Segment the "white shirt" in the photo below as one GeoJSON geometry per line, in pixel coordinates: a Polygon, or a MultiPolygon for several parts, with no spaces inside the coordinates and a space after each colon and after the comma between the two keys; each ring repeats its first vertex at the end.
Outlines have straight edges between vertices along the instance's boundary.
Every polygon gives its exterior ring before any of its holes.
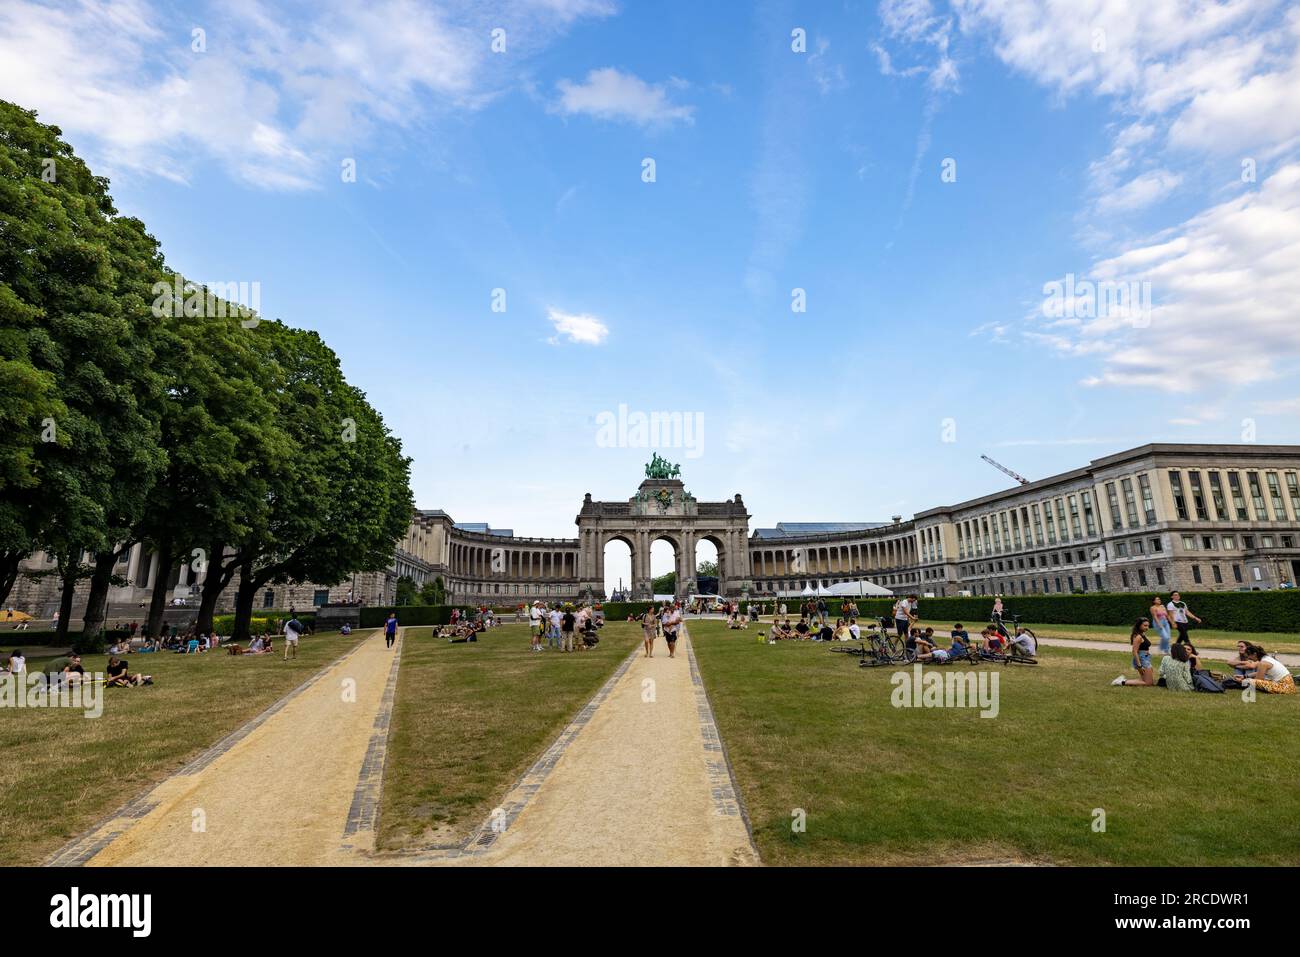
{"type": "Polygon", "coordinates": [[[910,607],[907,599],[901,599],[894,605],[894,616],[896,620],[901,620],[909,617],[910,607]]]}
{"type": "Polygon", "coordinates": [[[860,629],[856,622],[849,625],[849,630],[855,640],[860,639],[860,629]]]}
{"type": "Polygon", "coordinates": [[[1270,681],[1279,681],[1286,677],[1289,673],[1288,669],[1274,657],[1270,655],[1266,655],[1261,658],[1261,663],[1270,666],[1266,674],[1266,679],[1270,681]]]}
{"type": "Polygon", "coordinates": [[[1176,623],[1181,623],[1186,624],[1188,620],[1187,604],[1181,602],[1177,603],[1171,602],[1165,607],[1176,623]]]}
{"type": "Polygon", "coordinates": [[[291,641],[297,641],[301,635],[292,628],[290,623],[286,622],[283,631],[285,639],[291,641]]]}
{"type": "Polygon", "coordinates": [[[530,612],[530,619],[535,622],[540,620],[542,616],[542,612],[540,608],[534,605],[530,612]]]}
{"type": "Polygon", "coordinates": [[[25,658],[22,656],[12,656],[9,661],[11,673],[16,675],[25,673],[25,658]]]}
{"type": "Polygon", "coordinates": [[[558,629],[562,623],[562,613],[558,610],[552,610],[549,616],[551,624],[558,629]]]}

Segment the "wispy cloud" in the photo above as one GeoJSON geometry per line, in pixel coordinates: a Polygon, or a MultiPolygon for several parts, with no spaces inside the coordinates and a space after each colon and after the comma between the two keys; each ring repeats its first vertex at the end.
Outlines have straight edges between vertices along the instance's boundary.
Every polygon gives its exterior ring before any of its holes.
{"type": "Polygon", "coordinates": [[[557,84],[559,98],[552,107],[555,112],[567,115],[587,115],[597,119],[630,122],[645,126],[666,126],[678,122],[693,123],[694,106],[675,103],[671,100],[666,85],[648,83],[636,76],[613,67],[590,70],[583,82],[560,80],[557,84]]]}
{"type": "Polygon", "coordinates": [[[594,315],[568,313],[550,306],[547,311],[547,317],[554,327],[555,333],[549,340],[551,344],[559,344],[562,339],[569,342],[590,345],[600,345],[608,336],[609,330],[605,323],[594,315]]]}

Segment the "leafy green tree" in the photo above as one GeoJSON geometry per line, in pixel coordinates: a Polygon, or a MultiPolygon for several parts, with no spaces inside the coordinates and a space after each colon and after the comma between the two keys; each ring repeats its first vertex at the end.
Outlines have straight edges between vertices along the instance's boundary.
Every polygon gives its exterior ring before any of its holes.
{"type": "Polygon", "coordinates": [[[445,584],[441,576],[436,576],[435,578],[425,583],[420,590],[420,600],[423,605],[439,605],[446,604],[446,593],[445,584]]]}
{"type": "Polygon", "coordinates": [[[87,627],[97,631],[122,541],[145,507],[154,478],[167,459],[158,443],[156,416],[159,382],[153,371],[153,333],[145,295],[163,266],[157,245],[137,220],[117,216],[103,178],[94,176],[53,126],[38,123],[34,113],[0,100],[0,372],[5,383],[28,384],[30,391],[0,390],[0,419],[5,425],[0,454],[0,600],[6,597],[19,561],[38,547],[58,556],[75,585],[83,548],[93,553],[87,627]]]}
{"type": "Polygon", "coordinates": [[[705,560],[698,563],[697,568],[697,575],[707,577],[718,577],[719,573],[719,567],[718,562],[705,560]]]}
{"type": "Polygon", "coordinates": [[[245,638],[256,594],[265,584],[301,581],[335,585],[353,572],[381,571],[390,565],[397,542],[406,534],[415,507],[409,485],[410,460],[401,453],[400,441],[390,433],[361,391],[344,382],[336,356],[314,332],[291,329],[277,322],[262,321],[253,331],[283,374],[283,387],[275,394],[276,416],[294,451],[267,474],[268,519],[237,544],[235,554],[239,576],[233,632],[236,639],[245,638]]]}
{"type": "Polygon", "coordinates": [[[395,587],[395,604],[402,606],[414,605],[417,595],[416,585],[413,579],[408,576],[401,576],[398,580],[395,587]]]}
{"type": "Polygon", "coordinates": [[[676,574],[675,571],[652,579],[652,587],[654,594],[675,594],[676,586],[676,574]]]}

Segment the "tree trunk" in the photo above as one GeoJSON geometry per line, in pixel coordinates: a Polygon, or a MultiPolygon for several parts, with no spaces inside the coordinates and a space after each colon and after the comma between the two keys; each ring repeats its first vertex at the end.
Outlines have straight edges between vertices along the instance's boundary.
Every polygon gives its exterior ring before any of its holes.
{"type": "Polygon", "coordinates": [[[83,619],[82,637],[89,638],[98,635],[104,626],[106,604],[113,571],[121,552],[112,549],[95,553],[94,570],[90,579],[90,587],[83,619]]]}
{"type": "Polygon", "coordinates": [[[249,641],[251,619],[256,593],[261,584],[252,575],[252,565],[251,561],[240,566],[240,579],[235,606],[235,614],[231,640],[238,642],[245,642],[249,641]]]}
{"type": "Polygon", "coordinates": [[[216,604],[231,580],[237,565],[237,558],[232,557],[228,564],[223,561],[225,546],[220,543],[214,543],[210,549],[206,574],[201,592],[201,599],[195,629],[201,634],[207,634],[212,631],[216,604]]]}
{"type": "Polygon", "coordinates": [[[170,534],[165,534],[157,544],[156,559],[159,572],[155,579],[152,590],[146,625],[146,634],[153,636],[160,636],[166,605],[166,599],[171,566],[174,559],[172,552],[172,542],[170,534]]]}
{"type": "Polygon", "coordinates": [[[26,557],[24,553],[13,551],[0,554],[0,606],[4,606],[12,590],[17,578],[19,567],[22,561],[26,557]]]}
{"type": "Polygon", "coordinates": [[[66,643],[73,601],[78,580],[80,548],[69,548],[61,561],[62,588],[56,628],[57,644],[61,645],[66,643]]]}

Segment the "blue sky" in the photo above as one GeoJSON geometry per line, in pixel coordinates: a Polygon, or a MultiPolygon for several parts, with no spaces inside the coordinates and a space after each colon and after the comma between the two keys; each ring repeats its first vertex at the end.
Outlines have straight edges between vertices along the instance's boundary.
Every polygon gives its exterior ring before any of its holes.
{"type": "Polygon", "coordinates": [[[197,280],[258,282],[265,314],[319,330],[407,447],[418,504],[526,534],[569,536],[584,491],[609,500],[630,497],[653,450],[598,442],[602,412],[684,412],[703,424],[701,443],[662,450],[702,500],[743,493],[757,526],[784,520],[879,520],[987,493],[1008,483],[978,458],[984,452],[1035,478],[1147,441],[1298,441],[1300,404],[1300,13],[1279,2],[936,2],[715,4],[578,0],[262,4],[12,0],[0,10],[0,95],[41,111],[112,184],[118,208],[147,221],[174,267],[197,280]],[[1076,299],[1046,316],[1047,285],[1067,276],[1133,290],[1144,307],[1103,313],[1076,299]],[[792,311],[793,289],[804,290],[806,312],[792,311]],[[504,29],[505,51],[492,51],[492,30],[504,29]]]}

